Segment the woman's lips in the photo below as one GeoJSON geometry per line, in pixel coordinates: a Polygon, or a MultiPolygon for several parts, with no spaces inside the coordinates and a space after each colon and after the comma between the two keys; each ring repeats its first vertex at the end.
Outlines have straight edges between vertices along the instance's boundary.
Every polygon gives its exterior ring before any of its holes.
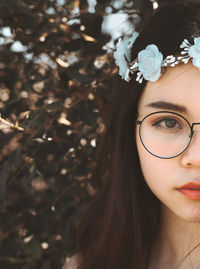
{"type": "Polygon", "coordinates": [[[189,199],[192,200],[199,200],[200,202],[200,183],[194,182],[190,182],[182,186],[177,188],[178,192],[179,191],[189,199]]]}

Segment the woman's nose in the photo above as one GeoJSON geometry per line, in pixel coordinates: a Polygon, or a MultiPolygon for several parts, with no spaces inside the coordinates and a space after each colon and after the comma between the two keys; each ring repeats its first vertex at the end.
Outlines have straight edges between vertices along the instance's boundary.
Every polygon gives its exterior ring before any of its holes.
{"type": "Polygon", "coordinates": [[[181,158],[181,162],[184,167],[195,167],[200,168],[200,126],[195,126],[192,138],[190,144],[186,150],[182,155],[181,158]]]}

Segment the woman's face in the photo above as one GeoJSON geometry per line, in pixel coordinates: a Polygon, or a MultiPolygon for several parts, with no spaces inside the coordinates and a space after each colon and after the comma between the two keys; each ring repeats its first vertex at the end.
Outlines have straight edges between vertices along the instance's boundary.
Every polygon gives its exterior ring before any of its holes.
{"type": "MultiPolygon", "coordinates": [[[[139,125],[136,126],[136,142],[142,170],[145,180],[151,190],[158,198],[166,209],[183,219],[193,222],[197,222],[200,221],[200,198],[195,200],[190,198],[177,189],[190,182],[196,182],[200,184],[200,125],[194,125],[194,134],[188,148],[180,155],[174,158],[168,159],[162,159],[154,156],[147,151],[143,146],[140,140],[139,133],[139,125]]],[[[191,126],[193,122],[200,123],[200,70],[192,65],[192,63],[182,64],[173,68],[168,69],[157,82],[148,82],[140,98],[138,106],[138,120],[142,120],[147,115],[154,112],[167,110],[167,111],[177,113],[185,117],[190,122],[191,126]]],[[[173,134],[176,138],[176,132],[182,128],[178,126],[173,134]]],[[[162,122],[161,128],[166,128],[166,122],[162,122]]],[[[173,121],[169,122],[168,128],[173,127],[173,121]]],[[[167,149],[166,145],[163,145],[166,151],[167,149]]],[[[163,130],[162,129],[158,129],[159,132],[163,130]]]]}

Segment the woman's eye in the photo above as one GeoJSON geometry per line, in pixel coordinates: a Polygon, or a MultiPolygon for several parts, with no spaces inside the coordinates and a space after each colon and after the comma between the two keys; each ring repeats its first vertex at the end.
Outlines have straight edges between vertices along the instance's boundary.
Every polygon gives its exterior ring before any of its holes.
{"type": "Polygon", "coordinates": [[[153,126],[165,128],[170,128],[168,129],[175,128],[180,128],[180,125],[176,119],[172,118],[164,118],[160,119],[153,124],[153,126]]]}

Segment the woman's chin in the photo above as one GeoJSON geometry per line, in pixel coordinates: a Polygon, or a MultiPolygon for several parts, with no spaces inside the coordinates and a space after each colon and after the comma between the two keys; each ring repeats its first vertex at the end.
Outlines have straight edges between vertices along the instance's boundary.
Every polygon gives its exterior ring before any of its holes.
{"type": "Polygon", "coordinates": [[[200,203],[199,205],[192,208],[187,208],[189,209],[184,208],[184,210],[180,212],[178,212],[178,214],[175,213],[178,217],[185,221],[192,223],[200,223],[200,203]]]}

